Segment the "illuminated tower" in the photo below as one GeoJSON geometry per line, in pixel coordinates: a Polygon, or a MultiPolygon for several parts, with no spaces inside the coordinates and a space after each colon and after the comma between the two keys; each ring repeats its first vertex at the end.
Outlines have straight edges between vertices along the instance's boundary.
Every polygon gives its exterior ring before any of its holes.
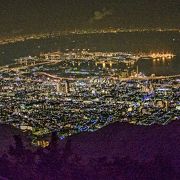
{"type": "Polygon", "coordinates": [[[137,70],[136,71],[138,72],[136,72],[138,76],[139,72],[139,68],[137,64],[137,70]]]}
{"type": "Polygon", "coordinates": [[[110,62],[110,67],[111,69],[113,64],[111,60],[110,62]]]}
{"type": "Polygon", "coordinates": [[[104,70],[106,68],[106,64],[103,60],[103,64],[102,65],[104,70]]]}
{"type": "Polygon", "coordinates": [[[25,66],[28,66],[28,62],[29,61],[25,60],[25,66]]]}

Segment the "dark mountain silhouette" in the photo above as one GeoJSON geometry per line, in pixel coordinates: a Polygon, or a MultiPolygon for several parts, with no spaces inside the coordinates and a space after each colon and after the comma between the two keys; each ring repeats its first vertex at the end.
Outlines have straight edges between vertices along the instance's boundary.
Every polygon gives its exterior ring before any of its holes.
{"type": "MultiPolygon", "coordinates": [[[[179,161],[180,159],[180,142],[180,126],[180,122],[176,121],[171,123],[166,126],[157,125],[147,126],[143,126],[129,125],[131,124],[117,122],[101,129],[93,133],[84,133],[73,136],[68,138],[71,142],[72,151],[77,154],[81,155],[83,157],[96,157],[105,156],[109,157],[118,156],[120,157],[127,156],[135,160],[144,161],[152,159],[159,151],[164,153],[169,154],[175,155],[174,159],[177,159],[177,155],[179,154],[179,161]]],[[[61,147],[66,141],[61,141],[61,147]]]]}
{"type": "MultiPolygon", "coordinates": [[[[60,142],[56,133],[53,133],[50,144],[47,148],[42,148],[38,147],[32,151],[23,143],[25,139],[21,138],[21,134],[14,136],[14,146],[10,146],[0,159],[0,178],[9,179],[40,179],[69,179],[107,179],[130,180],[180,180],[180,122],[176,121],[164,126],[157,125],[149,126],[138,126],[121,123],[114,123],[93,133],[83,133],[67,138],[60,142]]],[[[6,127],[3,127],[2,131],[0,131],[0,137],[3,130],[3,134],[7,132],[6,127]]]]}
{"type": "Polygon", "coordinates": [[[5,152],[6,152],[10,145],[14,145],[14,136],[20,136],[26,147],[30,148],[30,141],[27,137],[26,134],[15,128],[9,125],[0,125],[0,154],[4,153],[5,152]]]}

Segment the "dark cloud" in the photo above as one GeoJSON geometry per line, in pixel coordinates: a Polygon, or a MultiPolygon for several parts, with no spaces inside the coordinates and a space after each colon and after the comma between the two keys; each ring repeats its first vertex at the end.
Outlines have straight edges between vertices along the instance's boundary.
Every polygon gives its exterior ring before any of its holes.
{"type": "Polygon", "coordinates": [[[102,8],[104,9],[100,11],[95,11],[93,16],[90,20],[91,23],[95,21],[98,21],[103,19],[107,17],[108,16],[112,15],[112,10],[107,10],[106,8],[102,8]]]}

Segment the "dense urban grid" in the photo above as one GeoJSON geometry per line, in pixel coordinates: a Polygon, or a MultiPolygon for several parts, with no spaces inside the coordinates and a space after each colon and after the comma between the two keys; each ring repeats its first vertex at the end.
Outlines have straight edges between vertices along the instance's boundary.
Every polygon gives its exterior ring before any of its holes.
{"type": "Polygon", "coordinates": [[[36,143],[38,138],[42,138],[54,131],[58,132],[60,138],[84,131],[94,131],[115,121],[127,122],[140,125],[150,125],[155,123],[164,125],[173,120],[179,119],[180,115],[180,75],[168,76],[157,76],[154,74],[146,76],[138,70],[137,62],[141,59],[151,59],[154,61],[162,61],[171,60],[175,55],[168,53],[134,54],[119,52],[114,53],[106,52],[91,52],[88,50],[70,50],[68,49],[64,52],[43,53],[36,57],[25,57],[16,59],[14,64],[0,67],[0,115],[1,123],[10,124],[23,130],[30,132],[33,138],[33,142],[36,143]]]}

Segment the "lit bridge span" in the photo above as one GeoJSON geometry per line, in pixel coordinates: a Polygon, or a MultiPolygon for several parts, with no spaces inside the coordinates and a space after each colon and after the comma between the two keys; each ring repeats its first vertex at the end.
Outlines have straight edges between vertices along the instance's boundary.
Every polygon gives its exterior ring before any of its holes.
{"type": "MultiPolygon", "coordinates": [[[[108,77],[106,78],[108,79],[119,80],[117,79],[125,81],[132,80],[154,80],[163,79],[176,78],[180,78],[180,74],[177,75],[163,76],[158,76],[150,77],[152,76],[146,77],[134,77],[124,78],[108,77]]],[[[55,75],[52,75],[48,73],[44,72],[38,72],[37,75],[43,75],[48,77],[51,78],[58,80],[67,80],[71,81],[80,80],[85,80],[85,78],[73,78],[63,77],[59,77],[55,75]]]]}

